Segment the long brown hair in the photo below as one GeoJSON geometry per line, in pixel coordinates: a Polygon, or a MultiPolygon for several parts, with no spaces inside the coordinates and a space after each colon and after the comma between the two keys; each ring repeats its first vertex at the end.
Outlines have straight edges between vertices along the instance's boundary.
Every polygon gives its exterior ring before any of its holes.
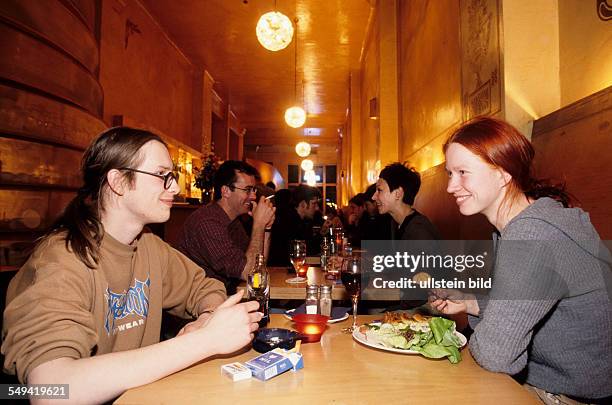
{"type": "MultiPolygon", "coordinates": [[[[150,141],[157,141],[166,145],[160,137],[148,131],[124,127],[114,127],[103,132],[93,142],[84,153],[81,164],[81,170],[83,178],[83,184],[44,238],[62,232],[66,232],[65,240],[67,249],[71,249],[87,267],[94,268],[99,260],[99,248],[104,232],[100,215],[103,208],[104,191],[107,186],[107,174],[110,170],[125,167],[136,167],[143,158],[140,153],[140,148],[150,141]]],[[[133,183],[134,173],[127,170],[124,174],[126,181],[133,183]]]]}
{"type": "Polygon", "coordinates": [[[480,117],[469,121],[453,132],[443,147],[444,153],[452,142],[460,144],[489,164],[502,169],[512,176],[510,184],[509,196],[515,198],[521,194],[533,200],[543,197],[550,197],[562,203],[565,208],[571,206],[572,197],[565,189],[565,184],[552,184],[549,180],[535,179],[533,171],[533,162],[535,151],[531,143],[516,128],[504,121],[490,117],[480,117]]]}

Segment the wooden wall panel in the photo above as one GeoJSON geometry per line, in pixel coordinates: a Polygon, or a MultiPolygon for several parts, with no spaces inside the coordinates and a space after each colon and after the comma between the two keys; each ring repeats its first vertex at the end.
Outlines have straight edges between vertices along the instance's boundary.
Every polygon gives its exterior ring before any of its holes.
{"type": "Polygon", "coordinates": [[[106,0],[101,3],[100,73],[99,80],[104,89],[104,121],[110,123],[114,115],[122,115],[126,121],[135,122],[169,136],[198,150],[202,145],[193,142],[193,113],[194,93],[201,93],[201,80],[197,80],[199,87],[194,79],[196,69],[140,1],[136,0],[106,0]]]}
{"type": "Polygon", "coordinates": [[[9,185],[39,185],[46,186],[55,185],[61,187],[78,188],[81,183],[79,169],[82,152],[61,147],[21,140],[0,137],[0,184],[9,185]]]}
{"type": "Polygon", "coordinates": [[[0,56],[0,77],[34,88],[79,106],[96,116],[101,116],[103,96],[102,89],[94,75],[83,68],[70,57],[45,43],[39,41],[16,30],[9,26],[0,23],[0,56]]]}
{"type": "Polygon", "coordinates": [[[593,223],[603,239],[612,240],[612,153],[612,86],[535,121],[533,130],[532,141],[536,151],[536,174],[540,177],[565,181],[568,189],[579,201],[579,206],[589,213],[593,223]]]}
{"type": "Polygon", "coordinates": [[[489,240],[494,229],[488,222],[484,215],[476,215],[468,217],[461,215],[456,204],[454,199],[446,192],[448,177],[445,169],[445,165],[441,164],[426,171],[421,174],[422,185],[415,202],[416,209],[426,215],[436,226],[444,239],[453,240],[489,240]]]}
{"type": "Polygon", "coordinates": [[[0,189],[0,211],[1,215],[0,224],[0,232],[19,232],[42,231],[49,227],[61,212],[65,206],[76,193],[72,191],[40,190],[0,189]]]}
{"type": "Polygon", "coordinates": [[[99,0],[5,0],[0,3],[0,125],[0,265],[19,266],[26,260],[30,248],[64,208],[80,185],[79,166],[82,152],[96,135],[107,127],[102,120],[102,90],[96,76],[99,66],[98,45],[95,34],[99,0]]]}
{"type": "MultiPolygon", "coordinates": [[[[77,8],[71,7],[71,10],[52,0],[41,1],[37,0],[3,0],[0,4],[0,14],[8,23],[32,36],[37,37],[52,44],[81,63],[90,72],[96,72],[99,64],[98,48],[94,35],[94,23],[92,15],[82,16],[77,8]],[[85,24],[85,19],[91,23],[91,27],[85,24]]],[[[78,1],[87,14],[91,14],[95,3],[90,0],[78,1]]]]}
{"type": "Polygon", "coordinates": [[[100,119],[80,109],[34,93],[0,84],[0,132],[37,140],[64,145],[77,149],[84,150],[96,134],[104,130],[106,126],[100,119]]]}
{"type": "Polygon", "coordinates": [[[215,116],[212,121],[212,134],[213,152],[217,155],[223,160],[229,159],[229,138],[226,122],[216,118],[215,116]]]}
{"type": "Polygon", "coordinates": [[[212,93],[212,104],[211,109],[213,114],[215,114],[217,118],[221,119],[225,119],[225,113],[226,109],[225,104],[219,95],[213,90],[212,93]]]}
{"type": "MultiPolygon", "coordinates": [[[[91,32],[94,32],[97,18],[97,4],[99,4],[99,1],[86,0],[59,0],[68,8],[75,11],[75,12],[83,22],[87,26],[91,32]]],[[[38,1],[36,0],[30,0],[33,1],[38,1]]]]}

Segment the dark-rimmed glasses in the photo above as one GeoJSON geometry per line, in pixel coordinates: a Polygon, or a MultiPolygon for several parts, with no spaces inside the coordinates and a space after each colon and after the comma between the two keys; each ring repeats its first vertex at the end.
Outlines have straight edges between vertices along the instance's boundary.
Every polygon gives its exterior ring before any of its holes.
{"type": "Polygon", "coordinates": [[[120,168],[117,170],[123,170],[135,172],[150,175],[161,179],[164,181],[163,185],[166,190],[170,188],[173,180],[178,183],[178,174],[172,171],[171,171],[164,175],[149,172],[131,168],[120,168]]]}
{"type": "Polygon", "coordinates": [[[235,189],[241,190],[247,193],[248,194],[255,193],[257,190],[255,186],[248,186],[244,188],[239,187],[234,185],[230,185],[228,186],[232,191],[235,189]]]}

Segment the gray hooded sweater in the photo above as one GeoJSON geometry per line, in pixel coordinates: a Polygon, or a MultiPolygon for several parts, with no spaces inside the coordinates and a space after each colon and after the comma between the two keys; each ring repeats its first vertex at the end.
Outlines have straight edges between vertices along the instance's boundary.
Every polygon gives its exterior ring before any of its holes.
{"type": "Polygon", "coordinates": [[[612,339],[611,266],[610,253],[602,243],[587,214],[579,208],[565,208],[559,203],[549,198],[540,198],[511,220],[498,237],[494,236],[496,247],[496,257],[493,275],[493,287],[486,298],[479,298],[480,317],[470,317],[470,323],[474,329],[469,346],[472,355],[479,364],[489,370],[513,375],[521,373],[526,382],[549,392],[587,399],[597,399],[612,395],[612,339]]]}

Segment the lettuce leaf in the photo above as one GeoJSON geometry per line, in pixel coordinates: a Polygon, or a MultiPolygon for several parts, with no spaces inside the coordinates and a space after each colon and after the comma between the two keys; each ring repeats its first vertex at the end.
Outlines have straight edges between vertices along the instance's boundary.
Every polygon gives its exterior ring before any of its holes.
{"type": "Polygon", "coordinates": [[[430,358],[439,358],[448,357],[448,359],[451,363],[455,364],[461,361],[461,356],[459,351],[457,347],[453,346],[444,346],[437,344],[432,340],[426,344],[422,347],[412,347],[412,350],[418,351],[420,353],[424,356],[430,358]]]}
{"type": "Polygon", "coordinates": [[[447,331],[453,332],[455,327],[455,323],[454,321],[439,317],[434,317],[429,320],[429,324],[434,336],[435,341],[437,344],[441,344],[447,331]]]}

